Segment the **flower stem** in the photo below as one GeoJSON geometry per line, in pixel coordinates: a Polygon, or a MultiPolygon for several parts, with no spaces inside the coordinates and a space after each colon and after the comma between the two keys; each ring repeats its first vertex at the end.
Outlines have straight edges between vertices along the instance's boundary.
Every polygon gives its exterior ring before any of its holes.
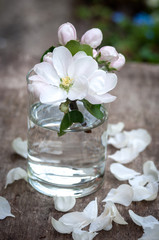
{"type": "Polygon", "coordinates": [[[70,104],[70,109],[73,110],[78,110],[78,107],[76,101],[71,101],[70,104]]]}

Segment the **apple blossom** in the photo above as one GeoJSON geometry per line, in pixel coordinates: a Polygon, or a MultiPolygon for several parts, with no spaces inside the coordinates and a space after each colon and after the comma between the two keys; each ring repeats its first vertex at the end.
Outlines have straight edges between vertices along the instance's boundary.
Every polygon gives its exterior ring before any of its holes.
{"type": "Polygon", "coordinates": [[[123,67],[125,63],[125,59],[124,54],[123,56],[120,52],[118,55],[118,59],[114,60],[110,63],[110,67],[114,68],[118,70],[119,70],[123,67]]]}
{"type": "Polygon", "coordinates": [[[44,55],[43,60],[44,62],[48,62],[48,63],[52,64],[52,56],[53,56],[52,52],[48,52],[48,53],[44,55]]]}
{"type": "Polygon", "coordinates": [[[78,52],[73,57],[71,53],[65,46],[61,46],[54,49],[53,53],[52,64],[46,62],[42,62],[34,66],[34,72],[37,74],[29,77],[32,82],[33,87],[31,91],[35,91],[38,95],[42,103],[59,103],[63,102],[67,99],[72,101],[85,99],[89,101],[93,104],[107,103],[112,101],[117,98],[107,93],[107,92],[113,89],[117,82],[117,76],[113,73],[107,73],[103,70],[99,70],[97,62],[90,56],[87,56],[85,52],[78,52]]]}
{"type": "Polygon", "coordinates": [[[58,32],[58,39],[60,44],[63,45],[67,45],[65,44],[71,40],[75,40],[77,39],[77,35],[75,27],[70,23],[68,22],[63,24],[59,27],[58,32]]]}
{"type": "Polygon", "coordinates": [[[110,46],[106,46],[102,47],[99,51],[101,55],[100,60],[105,61],[106,61],[110,62],[118,59],[118,53],[114,47],[110,46]]]}
{"type": "Polygon", "coordinates": [[[98,54],[98,51],[94,49],[93,50],[93,57],[96,58],[98,54]]]}
{"type": "Polygon", "coordinates": [[[87,44],[91,46],[92,48],[96,48],[97,47],[101,44],[103,37],[103,35],[100,29],[96,28],[93,28],[89,30],[82,36],[81,41],[82,44],[87,44]]]}

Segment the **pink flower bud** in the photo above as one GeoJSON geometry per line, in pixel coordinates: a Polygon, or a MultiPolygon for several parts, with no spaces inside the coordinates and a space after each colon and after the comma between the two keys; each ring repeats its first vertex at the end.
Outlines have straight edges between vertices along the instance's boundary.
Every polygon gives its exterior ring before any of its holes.
{"type": "Polygon", "coordinates": [[[103,35],[100,29],[96,28],[93,28],[89,30],[82,36],[81,41],[82,44],[87,44],[91,46],[92,48],[96,48],[97,47],[101,44],[103,37],[103,35]]]}
{"type": "Polygon", "coordinates": [[[93,50],[93,57],[96,58],[98,54],[98,51],[94,49],[93,50]]]}
{"type": "Polygon", "coordinates": [[[45,62],[49,62],[47,63],[53,64],[53,53],[52,52],[48,52],[45,56],[44,54],[43,61],[45,62]]]}
{"type": "Polygon", "coordinates": [[[111,62],[118,59],[118,53],[114,47],[110,46],[105,46],[101,48],[99,52],[101,53],[101,57],[100,60],[105,61],[111,62]]]}
{"type": "Polygon", "coordinates": [[[59,27],[58,32],[58,39],[60,44],[63,45],[67,45],[65,44],[71,40],[75,40],[77,39],[77,35],[75,27],[70,23],[68,22],[63,24],[59,27]]]}
{"type": "Polygon", "coordinates": [[[118,55],[118,59],[111,62],[110,67],[114,68],[118,70],[119,70],[123,67],[125,63],[125,59],[124,54],[123,56],[120,52],[118,55]]]}

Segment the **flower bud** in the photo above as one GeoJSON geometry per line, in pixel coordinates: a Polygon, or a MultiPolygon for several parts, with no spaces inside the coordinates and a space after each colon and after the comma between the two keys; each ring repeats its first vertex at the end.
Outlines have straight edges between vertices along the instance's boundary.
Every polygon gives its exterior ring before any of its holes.
{"type": "Polygon", "coordinates": [[[118,59],[114,61],[113,60],[110,64],[110,67],[114,68],[118,70],[119,70],[123,67],[125,63],[125,59],[124,54],[123,56],[120,52],[118,55],[118,59]]]}
{"type": "Polygon", "coordinates": [[[60,44],[63,45],[67,45],[65,44],[71,40],[75,40],[77,39],[77,35],[75,27],[70,23],[68,22],[63,24],[59,27],[58,32],[58,39],[60,44]]]}
{"type": "Polygon", "coordinates": [[[101,53],[101,55],[100,60],[105,61],[111,62],[118,59],[118,53],[114,47],[110,46],[105,46],[101,48],[99,52],[101,53]]]}
{"type": "Polygon", "coordinates": [[[96,58],[98,54],[98,51],[94,49],[93,50],[93,57],[96,58]]]}
{"type": "Polygon", "coordinates": [[[101,44],[103,37],[103,35],[100,29],[96,28],[93,28],[89,30],[82,36],[81,41],[82,44],[87,44],[91,46],[92,48],[96,48],[97,47],[101,44]]]}
{"type": "Polygon", "coordinates": [[[47,63],[53,64],[53,53],[52,52],[48,52],[48,53],[44,55],[43,60],[45,62],[49,62],[47,63]]]}

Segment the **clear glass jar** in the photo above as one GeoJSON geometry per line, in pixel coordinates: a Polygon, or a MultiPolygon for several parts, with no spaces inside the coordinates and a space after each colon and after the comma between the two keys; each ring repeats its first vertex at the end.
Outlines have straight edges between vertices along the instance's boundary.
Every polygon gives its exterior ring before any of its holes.
{"type": "Polygon", "coordinates": [[[85,122],[84,126],[79,123],[75,123],[65,131],[68,132],[62,136],[58,136],[59,127],[64,114],[59,110],[59,106],[50,104],[43,104],[40,102],[38,97],[32,89],[32,82],[28,78],[34,73],[31,69],[27,76],[28,92],[29,101],[28,114],[28,170],[29,182],[35,189],[44,194],[49,196],[58,195],[73,195],[77,197],[81,197],[89,194],[97,190],[102,183],[105,171],[106,159],[106,146],[102,146],[101,137],[103,133],[107,128],[107,121],[108,115],[106,110],[102,105],[102,109],[104,116],[102,120],[97,119],[90,114],[84,107],[82,102],[78,101],[77,104],[79,109],[83,114],[85,122]]]}

